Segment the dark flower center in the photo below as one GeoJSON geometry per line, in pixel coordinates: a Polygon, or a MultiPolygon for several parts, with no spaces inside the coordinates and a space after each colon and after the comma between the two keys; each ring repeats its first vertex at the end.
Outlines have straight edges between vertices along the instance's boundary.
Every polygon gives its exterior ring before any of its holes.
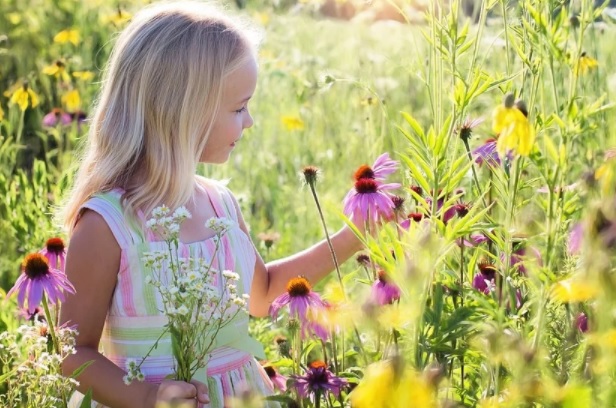
{"type": "Polygon", "coordinates": [[[403,197],[397,196],[393,196],[392,199],[392,201],[394,205],[394,209],[395,211],[399,211],[403,209],[404,204],[405,200],[403,197]]]}
{"type": "Polygon", "coordinates": [[[64,252],[65,247],[64,243],[62,239],[58,237],[53,237],[55,238],[51,238],[46,241],[46,247],[48,251],[55,254],[59,254],[63,252],[64,252]]]}
{"type": "Polygon", "coordinates": [[[469,211],[469,206],[466,204],[459,203],[461,204],[455,204],[455,210],[459,217],[463,217],[467,215],[469,211]]]}
{"type": "Polygon", "coordinates": [[[264,366],[263,365],[264,370],[267,374],[269,378],[273,378],[276,377],[277,374],[275,370],[272,366],[268,365],[264,366]]]}
{"type": "Polygon", "coordinates": [[[378,185],[374,179],[366,178],[361,178],[356,181],[355,186],[356,191],[360,194],[363,194],[376,193],[378,189],[378,185]]]}
{"type": "Polygon", "coordinates": [[[42,255],[38,253],[33,253],[27,255],[23,261],[22,266],[23,272],[31,279],[35,279],[49,274],[49,265],[47,259],[42,255]]]}
{"type": "Polygon", "coordinates": [[[417,195],[422,196],[422,188],[420,186],[412,185],[414,186],[410,186],[410,190],[414,191],[417,195]]]}
{"type": "Polygon", "coordinates": [[[317,179],[319,171],[317,167],[313,166],[307,166],[303,168],[303,174],[307,183],[311,185],[315,183],[317,179]]]}
{"type": "Polygon", "coordinates": [[[362,165],[355,171],[354,176],[355,180],[358,181],[362,179],[374,179],[375,175],[373,170],[370,166],[366,165],[362,165]]]}
{"type": "Polygon", "coordinates": [[[288,294],[292,297],[296,297],[305,296],[309,294],[311,290],[311,286],[306,278],[302,277],[296,277],[298,278],[293,278],[288,282],[287,286],[287,290],[288,294]]]}
{"type": "Polygon", "coordinates": [[[492,264],[486,261],[483,261],[478,264],[479,269],[482,274],[490,279],[492,279],[494,276],[496,272],[496,267],[492,264]]]}
{"type": "Polygon", "coordinates": [[[409,213],[408,216],[408,218],[414,220],[412,221],[418,222],[422,220],[423,218],[423,214],[421,213],[409,213]]]}

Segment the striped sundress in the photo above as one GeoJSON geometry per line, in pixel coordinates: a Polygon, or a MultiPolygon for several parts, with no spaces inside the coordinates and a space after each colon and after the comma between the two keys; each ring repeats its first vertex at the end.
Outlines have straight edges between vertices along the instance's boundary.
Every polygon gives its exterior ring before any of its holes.
{"type": "MultiPolygon", "coordinates": [[[[101,215],[108,225],[121,249],[121,260],[115,288],[101,338],[102,353],[115,364],[126,371],[128,362],[132,360],[141,361],[162,333],[167,320],[163,313],[161,297],[153,285],[144,282],[149,273],[142,263],[143,252],[168,249],[164,241],[158,241],[151,231],[141,232],[140,228],[131,227],[124,216],[121,202],[122,190],[116,189],[92,197],[82,206],[101,215]]],[[[264,357],[262,344],[248,336],[248,316],[240,313],[233,323],[223,328],[216,337],[214,349],[208,359],[207,377],[204,370],[198,371],[194,378],[208,384],[210,403],[207,407],[216,408],[225,406],[225,399],[249,388],[260,394],[269,395],[273,392],[272,384],[264,370],[254,357],[264,357]]],[[[254,271],[256,256],[250,239],[239,227],[237,215],[229,189],[213,181],[200,183],[205,187],[217,217],[226,217],[236,223],[223,235],[211,267],[216,271],[230,270],[239,274],[238,293],[249,293],[254,271]]],[[[167,376],[173,373],[174,361],[170,335],[165,333],[141,367],[146,381],[159,383],[167,376]]],[[[180,257],[205,257],[207,261],[211,260],[216,246],[212,238],[192,243],[180,243],[180,257]]],[[[77,403],[81,396],[77,392],[70,405],[77,403]]],[[[93,403],[92,407],[103,408],[101,403],[93,403]]],[[[269,403],[269,407],[279,407],[278,403],[269,403]]]]}

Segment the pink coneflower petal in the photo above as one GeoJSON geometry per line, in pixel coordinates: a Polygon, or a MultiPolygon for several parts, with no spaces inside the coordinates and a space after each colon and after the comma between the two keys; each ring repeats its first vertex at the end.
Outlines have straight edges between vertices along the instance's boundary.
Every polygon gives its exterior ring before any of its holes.
{"type": "Polygon", "coordinates": [[[397,171],[399,165],[398,161],[390,159],[389,153],[384,153],[379,156],[373,164],[372,167],[374,174],[374,178],[378,180],[383,180],[389,175],[397,171]]]}
{"type": "Polygon", "coordinates": [[[380,306],[391,304],[400,299],[401,293],[397,285],[390,280],[385,271],[381,270],[378,274],[378,279],[373,283],[370,298],[371,302],[380,306]]]}
{"type": "Polygon", "coordinates": [[[584,229],[582,223],[576,223],[573,227],[570,232],[567,245],[567,250],[570,255],[575,255],[579,253],[581,246],[584,234],[584,229]]]}

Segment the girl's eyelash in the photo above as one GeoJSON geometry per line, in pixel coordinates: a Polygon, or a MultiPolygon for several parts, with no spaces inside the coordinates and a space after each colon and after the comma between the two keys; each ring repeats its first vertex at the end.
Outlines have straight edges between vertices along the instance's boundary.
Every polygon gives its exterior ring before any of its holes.
{"type": "Polygon", "coordinates": [[[235,111],[235,113],[239,113],[237,114],[244,112],[246,109],[245,105],[243,108],[242,106],[242,108],[235,111]]]}

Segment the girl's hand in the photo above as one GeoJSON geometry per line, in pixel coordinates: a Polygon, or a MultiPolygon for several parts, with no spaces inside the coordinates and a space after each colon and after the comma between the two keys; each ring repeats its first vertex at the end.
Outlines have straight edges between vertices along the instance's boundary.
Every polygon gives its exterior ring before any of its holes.
{"type": "Polygon", "coordinates": [[[189,383],[181,381],[169,380],[164,380],[156,389],[153,408],[173,406],[184,407],[199,407],[209,402],[208,389],[206,385],[199,381],[193,380],[189,383]]]}

